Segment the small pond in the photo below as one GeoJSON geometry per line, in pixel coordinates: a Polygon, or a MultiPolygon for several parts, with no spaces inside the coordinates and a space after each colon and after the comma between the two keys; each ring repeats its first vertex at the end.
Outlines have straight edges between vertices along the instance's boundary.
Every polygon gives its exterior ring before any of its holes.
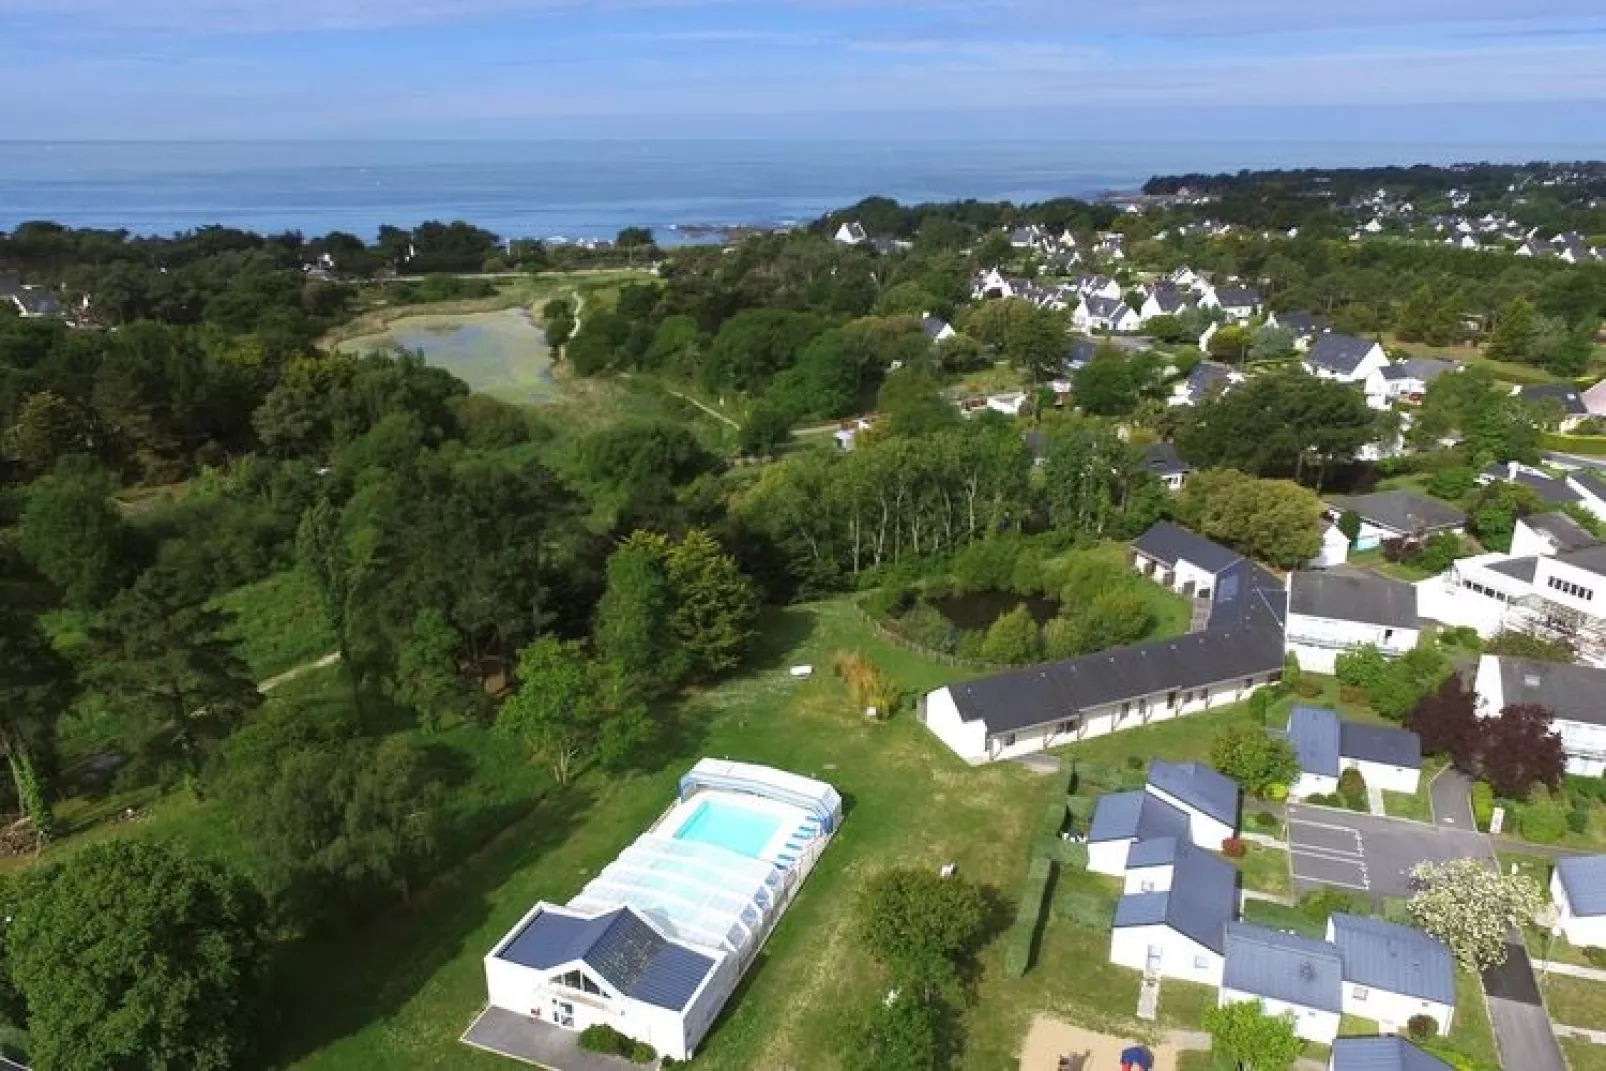
{"type": "Polygon", "coordinates": [[[422,352],[427,363],[450,371],[474,390],[517,404],[537,404],[551,400],[556,388],[551,376],[551,358],[544,334],[529,312],[522,308],[460,315],[420,315],[395,319],[383,333],[354,338],[338,345],[341,351],[361,353],[376,349],[402,348],[422,352]]]}
{"type": "Polygon", "coordinates": [[[1059,614],[1061,607],[1057,600],[1041,596],[1023,596],[1009,592],[986,591],[957,595],[950,595],[930,600],[932,606],[937,610],[954,626],[964,631],[984,631],[998,619],[1023,605],[1039,625],[1047,623],[1059,614]]]}

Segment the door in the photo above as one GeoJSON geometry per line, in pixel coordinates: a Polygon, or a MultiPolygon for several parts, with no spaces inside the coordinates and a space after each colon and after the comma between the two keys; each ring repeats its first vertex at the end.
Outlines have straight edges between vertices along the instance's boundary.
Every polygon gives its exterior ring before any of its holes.
{"type": "Polygon", "coordinates": [[[556,999],[552,1000],[552,1020],[554,1024],[567,1029],[574,1029],[574,1021],[573,1006],[571,1002],[556,999]]]}
{"type": "Polygon", "coordinates": [[[1163,947],[1158,945],[1149,945],[1147,951],[1145,975],[1151,977],[1158,977],[1160,972],[1163,958],[1163,947]]]}

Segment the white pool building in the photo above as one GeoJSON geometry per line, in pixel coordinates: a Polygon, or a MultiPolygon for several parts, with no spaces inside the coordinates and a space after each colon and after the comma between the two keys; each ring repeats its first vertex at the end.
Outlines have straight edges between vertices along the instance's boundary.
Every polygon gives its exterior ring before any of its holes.
{"type": "Polygon", "coordinates": [[[574,1033],[602,1023],[679,1061],[690,1057],[841,823],[843,801],[832,785],[761,765],[702,759],[680,780],[678,796],[657,821],[564,906],[538,902],[484,959],[489,1008],[465,1038],[472,1043],[545,1063],[537,1035],[555,1028],[574,1033]],[[494,1040],[519,1034],[520,1026],[532,1041],[528,1049],[494,1040]],[[495,1030],[480,1031],[483,1020],[500,1009],[495,1030]]]}

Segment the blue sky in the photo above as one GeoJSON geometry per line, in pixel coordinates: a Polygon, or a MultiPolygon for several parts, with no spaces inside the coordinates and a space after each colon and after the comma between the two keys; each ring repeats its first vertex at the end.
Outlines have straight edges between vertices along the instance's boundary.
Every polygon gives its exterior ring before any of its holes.
{"type": "Polygon", "coordinates": [[[983,137],[990,133],[1115,137],[1361,137],[1374,130],[1392,137],[1565,140],[1606,145],[1606,9],[1598,0],[1053,0],[112,0],[0,0],[0,99],[10,100],[0,138],[484,137],[493,135],[752,136],[761,134],[983,137]]]}

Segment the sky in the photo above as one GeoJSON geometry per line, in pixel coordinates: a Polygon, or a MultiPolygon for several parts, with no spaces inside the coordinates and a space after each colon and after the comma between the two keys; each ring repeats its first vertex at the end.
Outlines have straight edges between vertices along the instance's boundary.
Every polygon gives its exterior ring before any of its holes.
{"type": "Polygon", "coordinates": [[[482,138],[511,136],[981,138],[996,134],[1060,137],[1514,139],[1606,145],[1606,5],[1597,0],[912,0],[0,0],[0,98],[9,101],[0,139],[482,138]]]}

